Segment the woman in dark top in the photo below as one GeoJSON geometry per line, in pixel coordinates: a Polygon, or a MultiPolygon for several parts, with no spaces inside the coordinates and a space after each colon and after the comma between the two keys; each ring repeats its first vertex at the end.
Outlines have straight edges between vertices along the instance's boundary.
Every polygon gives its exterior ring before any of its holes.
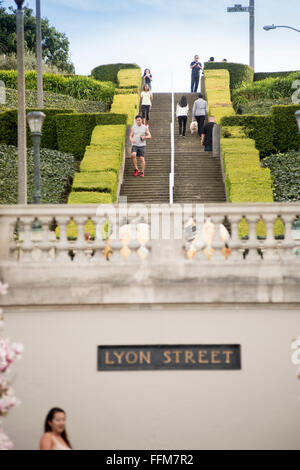
{"type": "Polygon", "coordinates": [[[146,85],[147,84],[149,87],[151,91],[152,88],[152,76],[150,70],[151,69],[145,69],[143,76],[144,77],[142,77],[146,85]]]}

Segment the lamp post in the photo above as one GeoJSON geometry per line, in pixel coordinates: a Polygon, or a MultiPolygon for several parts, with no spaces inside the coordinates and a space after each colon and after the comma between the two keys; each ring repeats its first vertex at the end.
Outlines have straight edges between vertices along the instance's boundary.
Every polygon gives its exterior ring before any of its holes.
{"type": "Polygon", "coordinates": [[[272,30],[278,28],[286,28],[291,29],[297,32],[300,32],[300,30],[297,29],[293,27],[281,25],[276,25],[272,24],[274,25],[266,25],[262,28],[267,31],[272,30]]]}
{"type": "Polygon", "coordinates": [[[300,109],[295,112],[295,116],[297,123],[299,132],[300,134],[300,109]]]}
{"type": "Polygon", "coordinates": [[[27,204],[27,153],[26,130],[26,115],[25,92],[25,83],[24,60],[24,13],[23,6],[24,0],[15,0],[17,7],[16,15],[17,23],[17,52],[18,74],[18,204],[27,204]]]}
{"type": "Polygon", "coordinates": [[[41,204],[40,176],[40,147],[42,132],[42,128],[44,121],[45,117],[46,117],[44,113],[39,111],[34,111],[27,114],[27,120],[30,128],[31,134],[34,150],[34,204],[41,204]]]}
{"type": "Polygon", "coordinates": [[[37,55],[37,82],[38,102],[38,106],[41,110],[44,106],[43,103],[43,86],[42,63],[42,45],[41,22],[41,13],[40,0],[36,0],[36,33],[37,55]]]}
{"type": "Polygon", "coordinates": [[[249,0],[249,6],[245,7],[244,7],[240,4],[235,4],[234,7],[229,7],[227,8],[227,12],[248,12],[249,14],[249,62],[250,66],[254,68],[255,66],[255,0],[249,0]]]}

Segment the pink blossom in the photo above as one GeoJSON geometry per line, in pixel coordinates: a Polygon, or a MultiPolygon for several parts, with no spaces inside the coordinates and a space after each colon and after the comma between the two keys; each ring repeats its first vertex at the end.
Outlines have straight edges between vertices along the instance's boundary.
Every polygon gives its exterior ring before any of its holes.
{"type": "Polygon", "coordinates": [[[8,437],[4,432],[2,428],[0,426],[0,450],[10,450],[13,448],[13,444],[12,443],[8,437]]]}
{"type": "Polygon", "coordinates": [[[0,295],[5,295],[7,294],[8,286],[7,284],[2,284],[4,283],[0,282],[0,295]]]}

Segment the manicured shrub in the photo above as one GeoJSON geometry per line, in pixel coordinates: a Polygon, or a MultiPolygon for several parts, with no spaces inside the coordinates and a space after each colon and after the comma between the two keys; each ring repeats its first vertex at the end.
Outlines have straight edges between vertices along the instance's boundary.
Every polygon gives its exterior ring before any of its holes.
{"type": "Polygon", "coordinates": [[[58,147],[60,151],[65,152],[67,151],[72,153],[78,160],[81,160],[84,154],[86,146],[90,143],[91,134],[95,125],[95,116],[92,114],[61,114],[56,117],[56,123],[58,147]]]}
{"type": "Polygon", "coordinates": [[[252,83],[253,79],[254,72],[253,68],[247,65],[227,62],[205,62],[204,67],[204,71],[205,77],[208,70],[218,70],[216,69],[228,70],[230,75],[230,88],[231,92],[236,88],[240,86],[244,82],[248,83],[252,83]]]}
{"type": "Polygon", "coordinates": [[[127,120],[127,115],[125,114],[120,114],[109,112],[111,113],[101,113],[95,114],[95,124],[98,125],[115,125],[126,124],[127,120]]]}
{"type": "Polygon", "coordinates": [[[131,69],[135,68],[140,70],[140,68],[135,64],[130,64],[118,63],[116,64],[111,64],[101,65],[97,67],[92,70],[91,74],[96,80],[105,81],[110,81],[118,85],[118,74],[119,70],[124,69],[131,69]]]}
{"type": "MultiPolygon", "coordinates": [[[[67,95],[63,95],[45,91],[44,94],[44,107],[47,109],[52,108],[66,110],[73,109],[79,112],[89,113],[104,112],[106,111],[107,107],[105,103],[100,101],[83,100],[79,100],[67,95]]],[[[0,111],[3,111],[7,109],[16,109],[18,106],[18,95],[17,90],[6,88],[6,101],[5,105],[0,105],[0,111]]],[[[37,107],[37,90],[26,90],[26,106],[29,108],[33,108],[37,107]]]]}
{"type": "Polygon", "coordinates": [[[248,137],[255,140],[256,147],[259,151],[261,157],[267,156],[275,150],[274,143],[273,144],[274,136],[274,121],[272,116],[246,115],[234,115],[236,116],[223,117],[221,120],[221,126],[241,126],[244,131],[248,137]]]}
{"type": "Polygon", "coordinates": [[[114,150],[116,149],[122,152],[124,147],[124,142],[126,129],[126,125],[113,125],[99,126],[99,125],[94,128],[91,138],[91,145],[97,145],[101,149],[108,149],[114,150]]]}
{"type": "Polygon", "coordinates": [[[139,109],[139,95],[135,94],[131,94],[129,95],[115,95],[111,109],[111,113],[116,113],[127,114],[127,124],[132,126],[134,118],[137,113],[139,109]]]}
{"type": "Polygon", "coordinates": [[[275,147],[278,152],[284,152],[288,150],[296,150],[300,149],[300,141],[297,124],[295,118],[295,112],[300,109],[300,105],[280,106],[272,106],[272,114],[274,121],[274,143],[275,147]]]}
{"type": "Polygon", "coordinates": [[[84,191],[82,192],[71,192],[69,196],[68,203],[69,204],[112,204],[113,202],[111,194],[107,193],[102,193],[93,191],[93,192],[84,191]]]}
{"type": "MultiPolygon", "coordinates": [[[[43,127],[41,147],[54,150],[58,149],[56,126],[56,115],[67,112],[73,113],[72,109],[67,110],[55,109],[44,109],[41,110],[46,116],[43,127]]],[[[5,111],[7,112],[0,113],[0,143],[5,143],[9,145],[17,145],[17,110],[5,111]]],[[[27,124],[27,146],[31,148],[32,142],[29,126],[27,124]]],[[[27,109],[26,113],[39,109],[35,108],[33,109],[27,109]]],[[[69,149],[65,149],[65,153],[70,153],[69,149]]]]}
{"type": "Polygon", "coordinates": [[[134,88],[139,90],[141,86],[142,79],[141,78],[141,73],[140,69],[136,69],[132,68],[134,69],[123,69],[118,72],[118,76],[119,88],[123,89],[126,88],[134,88]]]}
{"type": "Polygon", "coordinates": [[[254,82],[263,80],[267,78],[272,78],[285,77],[291,74],[292,73],[299,72],[297,71],[288,71],[284,72],[285,71],[281,72],[258,72],[254,73],[254,82]]]}
{"type": "Polygon", "coordinates": [[[76,173],[73,183],[72,188],[73,191],[95,191],[111,193],[114,196],[117,189],[118,180],[116,172],[110,171],[103,171],[101,172],[95,172],[91,173],[87,172],[76,173]]]}
{"type": "Polygon", "coordinates": [[[209,108],[209,114],[215,116],[216,122],[219,123],[222,117],[225,116],[235,114],[234,110],[231,103],[230,93],[229,86],[229,72],[226,70],[208,70],[205,75],[205,83],[206,97],[208,102],[209,108]]]}
{"type": "Polygon", "coordinates": [[[236,103],[234,104],[234,108],[237,113],[243,115],[247,114],[256,115],[270,115],[272,106],[277,105],[291,105],[292,101],[291,97],[287,98],[270,99],[262,100],[262,99],[255,101],[250,101],[246,100],[246,101],[238,104],[236,103]]]}
{"type": "MultiPolygon", "coordinates": [[[[49,204],[63,204],[66,200],[66,193],[71,183],[75,171],[74,164],[74,158],[71,154],[66,154],[53,150],[45,149],[41,149],[40,167],[41,171],[41,183],[42,203],[49,204]]],[[[0,179],[1,183],[0,198],[0,204],[17,204],[18,180],[18,167],[17,148],[14,146],[8,146],[3,143],[0,147],[0,179]]],[[[34,159],[32,150],[28,150],[27,155],[28,182],[27,186],[28,196],[28,202],[33,204],[34,176],[34,159]]]]}
{"type": "Polygon", "coordinates": [[[100,151],[96,146],[87,146],[85,154],[80,166],[80,171],[83,172],[110,171],[115,171],[118,176],[120,167],[121,166],[120,153],[118,150],[113,152],[109,149],[100,151]]]}
{"type": "Polygon", "coordinates": [[[137,87],[133,87],[131,88],[116,88],[115,91],[115,95],[116,95],[123,94],[121,95],[134,94],[139,93],[139,89],[137,87]]]}
{"type": "Polygon", "coordinates": [[[238,203],[251,202],[273,202],[273,196],[271,186],[271,179],[270,172],[266,169],[260,168],[259,153],[255,148],[253,140],[244,138],[221,138],[221,149],[224,161],[224,166],[226,177],[226,185],[230,202],[238,203]]]}
{"type": "Polygon", "coordinates": [[[293,202],[300,201],[300,153],[298,152],[292,151],[284,154],[273,155],[264,159],[264,165],[271,170],[271,174],[273,179],[273,190],[275,201],[282,202],[288,201],[293,202]]]}
{"type": "MultiPolygon", "coordinates": [[[[50,91],[56,93],[69,95],[77,99],[85,99],[95,101],[101,101],[110,104],[113,99],[115,85],[111,82],[100,82],[89,77],[77,76],[76,75],[67,77],[61,75],[51,74],[43,74],[43,87],[45,91],[50,91]]],[[[5,84],[7,88],[17,89],[17,71],[0,71],[0,78],[5,84]]],[[[37,74],[34,70],[33,71],[25,72],[26,88],[34,91],[37,87],[37,74]]]]}

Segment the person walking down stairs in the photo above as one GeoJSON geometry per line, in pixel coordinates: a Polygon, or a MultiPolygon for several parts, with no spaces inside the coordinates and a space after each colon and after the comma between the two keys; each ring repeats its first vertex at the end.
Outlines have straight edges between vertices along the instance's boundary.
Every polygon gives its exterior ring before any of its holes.
{"type": "Polygon", "coordinates": [[[151,135],[148,128],[143,124],[142,115],[137,115],[135,119],[137,123],[132,127],[130,135],[130,140],[132,144],[131,154],[133,163],[135,169],[133,175],[136,176],[144,177],[145,167],[146,140],[151,139],[151,135]],[[140,173],[137,162],[137,157],[140,157],[141,167],[140,173]]]}
{"type": "Polygon", "coordinates": [[[152,106],[153,97],[150,89],[148,84],[143,85],[143,92],[142,90],[140,99],[141,107],[141,115],[142,113],[143,124],[147,126],[149,125],[150,114],[151,104],[152,106]]]}
{"type": "Polygon", "coordinates": [[[212,152],[213,150],[213,129],[215,124],[215,120],[214,116],[210,116],[208,120],[208,122],[204,127],[202,132],[201,141],[202,146],[204,146],[204,151],[207,152],[212,152]]]}
{"type": "Polygon", "coordinates": [[[176,113],[176,117],[178,118],[179,132],[179,136],[185,137],[187,120],[189,109],[186,96],[182,96],[180,100],[177,104],[176,113]]]}

